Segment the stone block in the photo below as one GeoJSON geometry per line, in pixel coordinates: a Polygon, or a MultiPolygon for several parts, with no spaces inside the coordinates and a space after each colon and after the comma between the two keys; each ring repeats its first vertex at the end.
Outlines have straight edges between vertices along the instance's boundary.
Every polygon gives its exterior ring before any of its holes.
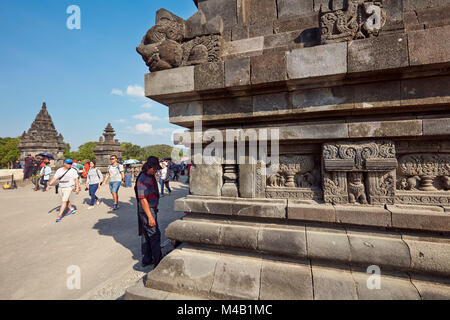
{"type": "Polygon", "coordinates": [[[224,58],[228,59],[237,58],[248,57],[260,55],[263,53],[264,45],[264,37],[260,36],[262,37],[257,37],[248,39],[244,39],[225,43],[224,46],[224,50],[223,54],[224,58]]]}
{"type": "Polygon", "coordinates": [[[286,58],[285,53],[273,53],[275,54],[263,55],[259,56],[251,57],[251,80],[252,84],[263,84],[272,82],[283,81],[287,79],[286,72],[286,58]]]}
{"type": "Polygon", "coordinates": [[[334,1],[326,0],[314,0],[314,11],[318,11],[327,12],[333,10],[342,10],[345,8],[344,4],[344,0],[332,0],[334,1]]]}
{"type": "Polygon", "coordinates": [[[348,129],[347,124],[343,123],[329,123],[325,124],[322,124],[294,126],[285,126],[279,128],[279,132],[280,140],[293,140],[300,139],[298,140],[309,139],[337,139],[348,138],[348,129]]]}
{"type": "Polygon", "coordinates": [[[313,294],[311,270],[309,263],[303,264],[280,262],[276,262],[267,260],[263,260],[262,264],[261,277],[260,300],[313,300],[313,294]]]}
{"type": "Polygon", "coordinates": [[[231,31],[232,37],[232,41],[240,40],[249,38],[249,27],[246,25],[240,25],[238,24],[233,27],[231,31]]]}
{"type": "Polygon", "coordinates": [[[272,94],[257,95],[253,97],[253,113],[269,112],[274,111],[286,110],[290,109],[288,95],[287,93],[276,93],[272,94]]]}
{"type": "Polygon", "coordinates": [[[391,226],[391,216],[390,212],[382,207],[357,206],[347,206],[335,205],[336,221],[340,223],[359,225],[377,226],[386,227],[391,226]]]}
{"type": "Polygon", "coordinates": [[[450,18],[448,14],[448,10],[450,9],[450,1],[448,1],[446,6],[434,7],[416,11],[417,13],[417,18],[419,22],[423,27],[425,29],[429,29],[439,27],[446,26],[450,24],[450,18]]]}
{"type": "Polygon", "coordinates": [[[304,109],[314,107],[315,109],[320,108],[320,110],[336,110],[342,108],[351,108],[354,106],[353,99],[353,92],[351,87],[345,86],[340,86],[338,87],[334,87],[315,89],[311,89],[293,92],[291,95],[293,107],[295,109],[304,109]]]}
{"type": "Polygon", "coordinates": [[[216,268],[213,285],[211,289],[211,296],[218,299],[238,299],[255,300],[259,299],[261,268],[261,260],[241,257],[221,256],[216,268]]]}
{"type": "Polygon", "coordinates": [[[177,220],[169,225],[166,230],[165,234],[168,239],[177,240],[181,242],[195,243],[199,244],[212,245],[219,245],[220,241],[219,238],[221,225],[214,223],[197,222],[186,220],[177,220]]]}
{"type": "Polygon", "coordinates": [[[426,135],[450,135],[450,118],[446,118],[442,119],[423,119],[423,134],[426,135]]]}
{"type": "Polygon", "coordinates": [[[286,48],[285,52],[289,46],[295,45],[298,43],[301,32],[302,31],[290,31],[292,32],[287,32],[279,34],[275,34],[267,36],[264,37],[264,48],[265,50],[269,49],[278,48],[281,50],[285,48],[286,48]]]}
{"type": "Polygon", "coordinates": [[[251,38],[255,37],[271,35],[274,33],[273,30],[273,24],[270,22],[263,21],[249,26],[249,37],[251,38]]]}
{"type": "Polygon", "coordinates": [[[358,299],[355,282],[354,282],[351,271],[348,267],[336,268],[331,268],[320,266],[316,263],[312,263],[312,269],[314,293],[314,300],[354,300],[358,299]]]}
{"type": "Polygon", "coordinates": [[[403,0],[403,3],[404,11],[410,11],[428,8],[437,7],[441,6],[448,5],[450,4],[450,0],[426,0],[428,1],[420,0],[403,0]]]}
{"type": "Polygon", "coordinates": [[[156,300],[165,300],[169,294],[169,292],[157,290],[156,289],[146,288],[140,280],[137,284],[131,287],[127,288],[127,289],[125,293],[124,299],[129,301],[156,300]]]}
{"type": "MultiPolygon", "coordinates": [[[[202,102],[192,101],[194,102],[181,103],[173,104],[169,106],[169,116],[172,121],[172,119],[179,120],[176,118],[182,118],[186,117],[190,118],[191,121],[197,120],[201,120],[201,118],[203,114],[203,106],[202,102]]],[[[182,120],[184,119],[179,119],[182,120]]]]}
{"type": "Polygon", "coordinates": [[[411,255],[411,268],[423,272],[441,275],[446,277],[450,276],[450,239],[447,237],[417,237],[404,235],[403,239],[409,247],[411,255]]]}
{"type": "Polygon", "coordinates": [[[313,12],[314,2],[313,0],[306,0],[302,1],[294,0],[277,0],[278,19],[295,16],[296,15],[302,15],[308,13],[313,12]]]}
{"type": "Polygon", "coordinates": [[[407,38],[405,34],[391,34],[393,35],[388,35],[360,40],[351,41],[348,45],[348,73],[374,71],[378,70],[395,69],[406,67],[409,65],[408,59],[407,38]]]}
{"type": "Polygon", "coordinates": [[[214,273],[220,256],[213,254],[200,254],[192,252],[184,252],[181,250],[176,250],[172,252],[161,261],[157,268],[147,275],[146,287],[164,291],[175,292],[182,294],[193,295],[201,297],[208,297],[214,280],[214,273]]]}
{"type": "Polygon", "coordinates": [[[306,226],[307,238],[307,246],[308,258],[312,260],[321,260],[338,261],[348,265],[351,260],[351,255],[350,246],[347,234],[344,229],[336,228],[312,227],[306,226]]]}
{"type": "Polygon", "coordinates": [[[307,204],[299,202],[293,201],[289,201],[288,206],[288,219],[299,220],[315,221],[326,222],[335,222],[335,211],[333,206],[326,204],[307,204]]]}
{"type": "Polygon", "coordinates": [[[448,44],[448,39],[450,39],[450,26],[445,26],[445,27],[416,31],[408,33],[408,42],[410,62],[410,66],[429,64],[446,63],[450,62],[450,47],[448,44]]]}
{"type": "Polygon", "coordinates": [[[272,21],[277,19],[277,15],[276,0],[246,0],[246,4],[244,8],[244,14],[247,24],[251,25],[256,24],[262,21],[266,21],[267,22],[272,21]]]}
{"type": "Polygon", "coordinates": [[[192,164],[190,171],[190,190],[191,194],[197,195],[210,196],[220,196],[223,182],[222,179],[223,170],[221,165],[215,165],[197,164],[199,165],[192,164]]]}
{"type": "Polygon", "coordinates": [[[220,241],[220,245],[225,247],[240,248],[251,250],[256,250],[257,246],[258,232],[259,228],[250,227],[246,226],[230,225],[222,225],[221,230],[220,241]]]}
{"type": "Polygon", "coordinates": [[[436,231],[441,231],[445,232],[450,230],[450,217],[447,213],[430,211],[429,209],[422,207],[421,210],[408,210],[391,206],[388,206],[388,210],[392,213],[392,223],[393,227],[400,228],[421,230],[436,231]]]}
{"type": "Polygon", "coordinates": [[[145,94],[147,97],[163,95],[180,93],[191,92],[195,90],[194,81],[194,66],[190,66],[188,67],[184,67],[159,71],[150,73],[145,75],[145,94]]]}
{"type": "Polygon", "coordinates": [[[212,19],[218,15],[222,17],[225,29],[228,29],[237,24],[237,13],[236,0],[199,0],[198,3],[198,8],[203,11],[208,21],[212,19]]]}
{"type": "Polygon", "coordinates": [[[393,273],[381,270],[380,287],[379,289],[375,288],[369,290],[368,283],[371,283],[370,274],[366,273],[366,269],[352,268],[352,274],[357,286],[358,298],[361,300],[422,300],[417,290],[411,282],[409,276],[405,274],[397,272],[393,273]]]}
{"type": "Polygon", "coordinates": [[[415,274],[411,276],[411,281],[417,289],[423,301],[424,300],[450,300],[450,282],[449,278],[444,279],[442,278],[438,279],[420,275],[415,274]]]}
{"type": "Polygon", "coordinates": [[[411,259],[408,247],[401,238],[401,235],[385,232],[374,232],[347,230],[351,251],[351,258],[352,264],[359,264],[365,266],[373,265],[394,267],[397,269],[405,269],[409,268],[411,259]]]}
{"type": "MultiPolygon", "coordinates": [[[[300,33],[299,38],[303,33],[307,33],[309,31],[313,31],[310,29],[315,29],[319,30],[319,21],[317,18],[317,14],[310,14],[306,15],[302,15],[300,16],[296,15],[289,18],[276,20],[273,25],[275,35],[276,34],[281,34],[287,32],[295,31],[300,33]]],[[[318,45],[320,42],[320,31],[317,40],[318,45]]]]}
{"type": "Polygon", "coordinates": [[[292,257],[298,257],[305,258],[307,253],[306,248],[306,232],[304,228],[295,230],[291,229],[261,228],[258,237],[258,250],[262,252],[292,257]]]}
{"type": "Polygon", "coordinates": [[[219,116],[227,114],[232,114],[236,115],[241,114],[250,114],[253,112],[252,97],[239,97],[237,98],[231,98],[216,100],[208,100],[204,102],[204,115],[215,115],[219,116]]]}
{"type": "Polygon", "coordinates": [[[223,62],[216,62],[212,63],[208,63],[195,66],[194,72],[195,90],[198,91],[217,89],[225,87],[224,64],[223,62]]]}
{"type": "Polygon", "coordinates": [[[368,121],[356,123],[348,123],[349,135],[350,138],[386,137],[415,136],[422,136],[422,120],[401,120],[397,121],[369,122],[368,121]]]}
{"type": "Polygon", "coordinates": [[[354,107],[357,108],[364,109],[384,107],[399,107],[401,103],[401,81],[385,81],[381,82],[357,85],[352,87],[353,95],[354,107]]]}
{"type": "Polygon", "coordinates": [[[244,86],[250,84],[250,58],[243,58],[239,59],[233,59],[225,61],[225,86],[228,87],[244,86]]]}
{"type": "Polygon", "coordinates": [[[411,105],[438,104],[446,104],[450,103],[450,93],[448,89],[450,86],[450,76],[442,76],[440,77],[434,77],[422,79],[417,79],[403,80],[401,85],[402,93],[401,104],[402,106],[411,105]]]}
{"type": "Polygon", "coordinates": [[[299,79],[315,77],[338,75],[344,75],[347,71],[347,42],[336,43],[308,48],[302,48],[293,50],[287,53],[287,71],[289,79],[299,79]]]}

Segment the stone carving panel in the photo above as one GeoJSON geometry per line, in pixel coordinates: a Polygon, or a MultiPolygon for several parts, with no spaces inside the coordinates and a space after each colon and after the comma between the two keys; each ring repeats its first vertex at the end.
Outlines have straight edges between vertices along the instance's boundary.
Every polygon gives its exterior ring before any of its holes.
{"type": "Polygon", "coordinates": [[[395,170],[397,166],[395,147],[394,142],[387,140],[379,140],[381,141],[357,142],[327,143],[323,145],[323,179],[324,201],[328,203],[339,204],[386,204],[384,203],[393,204],[395,197],[395,170]]]}
{"type": "Polygon", "coordinates": [[[137,48],[137,52],[141,55],[146,64],[152,72],[184,66],[196,65],[211,62],[217,62],[220,58],[220,54],[222,43],[223,21],[219,16],[207,21],[202,11],[197,12],[196,14],[186,21],[164,9],[158,10],[155,26],[148,30],[141,43],[137,48]]]}
{"type": "Polygon", "coordinates": [[[381,1],[348,0],[347,5],[345,10],[337,10],[325,13],[321,12],[320,23],[322,36],[321,37],[322,43],[328,43],[355,40],[378,36],[381,29],[386,24],[386,13],[382,6],[381,1]]]}

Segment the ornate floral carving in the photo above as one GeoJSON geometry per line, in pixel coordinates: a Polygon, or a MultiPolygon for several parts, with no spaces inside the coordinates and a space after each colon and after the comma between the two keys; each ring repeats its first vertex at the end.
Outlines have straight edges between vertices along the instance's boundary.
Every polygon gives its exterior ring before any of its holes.
{"type": "Polygon", "coordinates": [[[386,22],[386,12],[382,8],[381,1],[348,0],[346,11],[338,10],[322,14],[320,20],[322,36],[322,43],[326,43],[344,41],[348,41],[356,39],[360,39],[377,36],[386,22]]]}
{"type": "MultiPolygon", "coordinates": [[[[148,30],[141,43],[137,48],[137,51],[141,56],[151,72],[185,66],[200,64],[210,62],[215,62],[219,60],[222,40],[220,27],[208,29],[206,21],[202,12],[200,11],[196,14],[200,18],[186,21],[173,14],[166,10],[162,9],[157,14],[156,25],[148,30]],[[204,31],[192,34],[191,29],[202,30],[204,31]]],[[[220,17],[214,19],[215,25],[223,23],[220,17]]]]}
{"type": "Polygon", "coordinates": [[[398,182],[397,187],[401,190],[413,190],[418,189],[422,191],[448,190],[448,181],[450,174],[450,154],[411,154],[400,157],[399,161],[398,172],[401,177],[398,182]]]}
{"type": "Polygon", "coordinates": [[[368,172],[368,192],[369,200],[371,204],[394,204],[395,198],[395,181],[396,179],[395,174],[395,170],[386,173],[384,172],[368,172]]]}
{"type": "Polygon", "coordinates": [[[395,202],[398,204],[426,205],[450,205],[450,193],[443,191],[432,192],[426,191],[427,192],[421,191],[417,191],[413,192],[407,191],[397,191],[395,198],[395,202]]]}
{"type": "Polygon", "coordinates": [[[323,183],[324,197],[324,201],[328,203],[337,204],[343,204],[348,203],[349,199],[348,195],[347,176],[347,172],[332,172],[328,173],[326,172],[323,174],[324,178],[323,183]]]}
{"type": "Polygon", "coordinates": [[[311,188],[317,183],[317,179],[312,171],[315,167],[315,162],[313,157],[309,156],[296,155],[294,156],[282,156],[281,155],[277,173],[268,176],[267,181],[267,185],[271,187],[285,187],[292,188],[296,187],[301,188],[311,188]]]}

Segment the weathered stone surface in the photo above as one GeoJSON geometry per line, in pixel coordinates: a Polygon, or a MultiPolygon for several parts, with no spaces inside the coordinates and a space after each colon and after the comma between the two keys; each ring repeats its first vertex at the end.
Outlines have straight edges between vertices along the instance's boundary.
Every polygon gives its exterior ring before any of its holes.
{"type": "Polygon", "coordinates": [[[234,225],[232,226],[225,226],[225,225],[221,227],[220,241],[220,245],[225,247],[240,248],[252,250],[256,250],[257,248],[258,233],[259,229],[258,228],[243,226],[234,225]]]}
{"type": "Polygon", "coordinates": [[[401,85],[402,93],[401,104],[402,106],[413,105],[449,104],[450,102],[450,94],[448,89],[450,86],[450,76],[442,76],[440,77],[435,77],[416,79],[403,80],[401,85]]]}
{"type": "Polygon", "coordinates": [[[344,0],[332,0],[334,1],[326,0],[314,0],[314,11],[318,11],[322,10],[322,12],[327,12],[333,10],[341,10],[345,8],[344,4],[344,0]]]}
{"type": "Polygon", "coordinates": [[[372,122],[367,121],[359,123],[349,123],[349,137],[353,138],[372,137],[389,137],[412,136],[422,136],[422,120],[402,120],[400,121],[394,121],[372,122]]]}
{"type": "Polygon", "coordinates": [[[400,273],[392,273],[381,270],[380,287],[378,290],[377,288],[369,289],[368,283],[372,284],[369,278],[371,274],[366,273],[364,268],[356,268],[352,267],[352,274],[357,286],[358,298],[362,300],[420,300],[421,298],[417,290],[412,284],[408,275],[400,273]]]}
{"type": "Polygon", "coordinates": [[[273,30],[273,25],[274,24],[263,21],[249,26],[249,37],[251,38],[255,37],[272,35],[274,33],[273,30]]]}
{"type": "Polygon", "coordinates": [[[391,266],[402,269],[406,269],[410,267],[410,263],[411,259],[408,247],[401,238],[401,236],[392,233],[384,232],[368,232],[364,230],[347,230],[351,251],[351,259],[352,263],[365,265],[391,266]]]}
{"type": "Polygon", "coordinates": [[[381,207],[357,206],[347,206],[335,205],[336,219],[337,222],[350,224],[361,225],[381,226],[386,227],[391,226],[391,216],[389,211],[381,207]]]}
{"type": "Polygon", "coordinates": [[[316,204],[307,204],[299,202],[293,201],[289,201],[288,206],[288,219],[316,221],[327,222],[335,222],[335,211],[333,205],[323,204],[318,205],[316,204]]]}
{"type": "Polygon", "coordinates": [[[277,19],[276,0],[246,0],[246,3],[244,11],[245,12],[246,22],[251,25],[264,21],[269,22],[277,19]]]}
{"type": "Polygon", "coordinates": [[[322,260],[339,261],[348,264],[351,260],[351,255],[349,239],[345,230],[341,228],[336,228],[312,227],[306,226],[307,238],[307,246],[308,258],[312,260],[322,260]]]}
{"type": "Polygon", "coordinates": [[[450,37],[450,26],[444,26],[446,27],[436,28],[426,30],[416,31],[408,33],[408,42],[410,61],[410,65],[418,65],[450,62],[450,47],[448,44],[448,40],[450,37]]]}
{"type": "Polygon", "coordinates": [[[219,255],[209,254],[199,254],[192,252],[184,253],[183,250],[175,250],[161,261],[157,268],[147,275],[146,287],[164,291],[175,292],[183,294],[190,294],[202,297],[208,297],[214,280],[214,273],[219,259],[219,255]]]}
{"type": "Polygon", "coordinates": [[[419,210],[405,209],[392,206],[387,206],[388,210],[392,213],[392,223],[393,227],[409,229],[424,230],[444,231],[445,232],[450,230],[450,217],[448,213],[440,212],[435,212],[423,207],[419,210]]]}
{"type": "Polygon", "coordinates": [[[450,274],[450,240],[446,237],[417,237],[404,235],[403,239],[409,247],[411,254],[411,267],[414,269],[433,274],[439,274],[449,276],[450,274]]]}
{"type": "Polygon", "coordinates": [[[379,82],[352,86],[354,107],[357,108],[364,109],[386,107],[399,107],[401,103],[401,81],[385,81],[379,82]]]}
{"type": "Polygon", "coordinates": [[[348,73],[374,71],[378,70],[395,69],[409,66],[408,58],[407,39],[406,34],[394,34],[392,35],[386,35],[374,38],[351,41],[348,45],[348,73]]]}
{"type": "Polygon", "coordinates": [[[245,198],[255,198],[257,193],[256,186],[256,165],[250,164],[239,164],[239,193],[240,197],[245,198]]]}
{"type": "Polygon", "coordinates": [[[222,178],[222,165],[208,165],[204,164],[198,165],[193,164],[190,170],[190,190],[191,194],[197,195],[210,196],[221,196],[222,178]]]}
{"type": "Polygon", "coordinates": [[[314,292],[314,300],[356,300],[358,297],[356,289],[356,285],[354,281],[350,270],[348,267],[338,268],[331,268],[322,266],[312,263],[312,269],[314,292]]]}
{"type": "Polygon", "coordinates": [[[287,126],[281,127],[279,132],[280,138],[284,140],[305,139],[335,139],[348,138],[348,129],[347,124],[343,123],[327,123],[329,124],[324,124],[293,126],[287,126]]]}
{"type": "Polygon", "coordinates": [[[198,8],[203,11],[205,15],[207,20],[213,19],[214,17],[218,15],[222,17],[225,30],[230,28],[237,23],[237,13],[236,0],[200,0],[198,3],[198,8]]]}
{"type": "Polygon", "coordinates": [[[224,66],[224,62],[217,62],[213,63],[202,64],[195,67],[194,72],[195,90],[198,91],[216,89],[223,88],[225,85],[224,66]]]}
{"type": "Polygon", "coordinates": [[[249,57],[258,55],[262,54],[264,47],[264,37],[254,37],[256,38],[245,39],[229,42],[225,45],[223,54],[224,58],[229,58],[227,59],[236,58],[249,57]]]}
{"type": "Polygon", "coordinates": [[[450,4],[449,0],[403,0],[403,3],[404,11],[409,11],[427,8],[436,7],[442,6],[450,4]]]}
{"type": "Polygon", "coordinates": [[[146,74],[145,89],[145,93],[147,97],[155,95],[173,94],[178,93],[186,92],[190,92],[195,90],[194,73],[194,66],[192,66],[179,68],[159,71],[146,74]]]}
{"type": "Polygon", "coordinates": [[[424,119],[423,122],[423,134],[426,135],[450,135],[450,118],[445,118],[443,119],[424,119]]]}
{"type": "Polygon", "coordinates": [[[236,114],[234,115],[241,114],[251,114],[253,110],[252,99],[251,97],[241,97],[237,98],[233,98],[216,100],[208,100],[204,102],[204,115],[213,115],[236,114]]]}
{"type": "Polygon", "coordinates": [[[300,109],[313,107],[318,108],[322,110],[335,110],[339,108],[350,108],[354,106],[352,92],[350,87],[329,87],[331,88],[312,89],[300,91],[295,92],[291,94],[293,107],[295,109],[300,109]]]}
{"type": "Polygon", "coordinates": [[[216,298],[221,299],[243,299],[254,300],[259,299],[261,268],[261,259],[239,258],[231,256],[221,256],[216,268],[213,285],[211,289],[211,295],[216,298]]]}
{"type": "Polygon", "coordinates": [[[253,101],[253,113],[272,111],[277,111],[290,109],[288,95],[287,93],[280,93],[276,94],[270,94],[260,95],[254,96],[253,101]]]}
{"type": "Polygon", "coordinates": [[[287,229],[262,228],[258,235],[258,250],[272,252],[276,252],[281,255],[289,256],[294,257],[306,257],[306,232],[304,228],[295,230],[287,229]]]}
{"type": "Polygon", "coordinates": [[[298,16],[294,12],[292,17],[276,20],[273,25],[275,34],[288,32],[293,31],[304,33],[312,32],[311,28],[312,29],[316,29],[317,34],[316,43],[319,44],[320,42],[319,21],[316,13],[298,16]]]}
{"type": "Polygon", "coordinates": [[[233,26],[233,27],[231,31],[232,37],[232,41],[240,40],[249,38],[249,29],[248,25],[241,25],[240,24],[233,26]]]}
{"type": "Polygon", "coordinates": [[[296,1],[298,0],[277,0],[278,18],[284,18],[308,13],[313,11],[313,7],[314,1],[312,0],[296,1]]]}
{"type": "Polygon", "coordinates": [[[298,79],[324,76],[341,75],[347,73],[347,43],[344,42],[318,46],[309,48],[302,48],[293,50],[287,53],[287,70],[289,79],[298,79]]]}
{"type": "Polygon", "coordinates": [[[220,235],[220,224],[211,223],[179,220],[172,223],[167,227],[166,232],[166,237],[170,239],[175,239],[182,242],[195,243],[199,243],[209,245],[219,245],[220,241],[219,237],[220,235]]]}
{"type": "Polygon", "coordinates": [[[450,282],[448,278],[444,279],[439,277],[438,279],[420,275],[415,274],[411,276],[411,281],[417,289],[423,301],[424,300],[450,300],[450,282]]]}
{"type": "Polygon", "coordinates": [[[280,81],[283,81],[287,79],[286,70],[286,58],[285,53],[276,53],[274,54],[251,57],[251,80],[252,84],[261,84],[280,81]]]}
{"type": "Polygon", "coordinates": [[[313,300],[313,293],[311,271],[309,263],[303,264],[280,262],[274,262],[263,259],[261,274],[260,300],[313,300]]]}
{"type": "Polygon", "coordinates": [[[203,105],[201,102],[193,101],[194,102],[180,103],[171,105],[169,109],[169,116],[172,121],[179,121],[188,120],[192,121],[197,120],[201,120],[203,113],[203,105]],[[188,117],[190,119],[184,119],[188,117]]]}
{"type": "Polygon", "coordinates": [[[239,59],[233,59],[225,61],[225,87],[245,86],[250,84],[250,58],[243,58],[239,59]]]}

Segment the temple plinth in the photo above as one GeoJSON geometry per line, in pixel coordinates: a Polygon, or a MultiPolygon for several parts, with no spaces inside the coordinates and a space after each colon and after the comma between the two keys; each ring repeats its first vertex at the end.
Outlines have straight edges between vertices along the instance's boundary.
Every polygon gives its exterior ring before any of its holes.
{"type": "Polygon", "coordinates": [[[53,121],[47,110],[46,103],[44,102],[40,111],[33,122],[29,130],[22,134],[19,148],[21,155],[21,159],[23,159],[29,154],[34,156],[40,153],[48,153],[54,156],[55,160],[51,161],[51,167],[57,167],[61,166],[64,159],[64,153],[66,146],[64,142],[63,137],[55,128],[53,121]]]}
{"type": "Polygon", "coordinates": [[[103,136],[100,137],[96,147],[93,149],[96,159],[96,166],[103,172],[101,173],[106,173],[107,169],[110,163],[110,155],[116,155],[119,160],[122,156],[123,150],[118,140],[114,138],[116,134],[113,128],[109,122],[104,131],[103,136]]]}

